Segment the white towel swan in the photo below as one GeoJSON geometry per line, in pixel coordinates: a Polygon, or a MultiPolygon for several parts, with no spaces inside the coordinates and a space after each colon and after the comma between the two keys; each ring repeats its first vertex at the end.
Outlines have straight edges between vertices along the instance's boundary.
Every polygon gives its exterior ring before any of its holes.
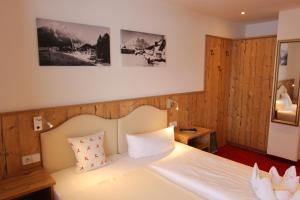
{"type": "Polygon", "coordinates": [[[258,199],[263,200],[300,200],[300,190],[297,191],[298,186],[299,182],[299,176],[296,175],[296,168],[293,166],[287,169],[283,177],[280,176],[276,168],[272,167],[269,172],[269,174],[261,175],[260,171],[256,163],[253,168],[252,175],[250,182],[251,182],[252,188],[258,199]]]}

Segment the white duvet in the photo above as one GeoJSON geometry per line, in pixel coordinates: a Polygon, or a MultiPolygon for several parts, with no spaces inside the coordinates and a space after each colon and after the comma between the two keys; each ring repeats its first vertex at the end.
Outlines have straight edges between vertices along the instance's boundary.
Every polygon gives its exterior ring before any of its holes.
{"type": "Polygon", "coordinates": [[[251,189],[250,180],[252,169],[249,167],[199,150],[197,149],[187,148],[183,145],[178,145],[174,151],[178,151],[177,153],[173,153],[157,162],[152,163],[150,166],[153,170],[175,183],[205,198],[212,200],[252,200],[256,199],[255,195],[251,189]]]}
{"type": "MultiPolygon", "coordinates": [[[[141,159],[132,159],[127,154],[117,155],[110,157],[111,162],[107,165],[98,169],[83,173],[76,173],[76,166],[65,169],[52,174],[53,177],[56,181],[54,188],[56,199],[61,200],[164,200],[169,198],[173,200],[203,200],[205,199],[171,182],[147,167],[149,164],[167,156],[176,154],[181,152],[175,150],[170,153],[141,159]]],[[[176,143],[176,149],[182,147],[190,149],[188,146],[176,143]]]]}

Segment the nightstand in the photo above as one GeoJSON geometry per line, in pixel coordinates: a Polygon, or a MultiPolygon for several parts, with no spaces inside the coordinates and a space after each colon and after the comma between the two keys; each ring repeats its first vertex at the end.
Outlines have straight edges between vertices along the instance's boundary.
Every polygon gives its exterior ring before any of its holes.
{"type": "Polygon", "coordinates": [[[210,142],[211,134],[214,132],[210,129],[199,127],[194,127],[198,130],[194,132],[192,131],[180,131],[180,130],[176,128],[175,131],[175,140],[184,144],[189,145],[202,150],[206,150],[209,152],[211,152],[211,144],[210,142]]]}
{"type": "Polygon", "coordinates": [[[5,179],[0,181],[0,200],[10,200],[14,199],[19,200],[54,200],[53,187],[55,183],[54,179],[43,169],[38,170],[24,175],[21,175],[5,179]]]}

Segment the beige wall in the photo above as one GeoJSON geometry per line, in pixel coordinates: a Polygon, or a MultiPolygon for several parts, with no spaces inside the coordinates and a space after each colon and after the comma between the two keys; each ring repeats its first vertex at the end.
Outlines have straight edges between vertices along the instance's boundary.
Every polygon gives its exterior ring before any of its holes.
{"type": "Polygon", "coordinates": [[[269,21],[257,23],[249,24],[248,23],[245,27],[245,37],[252,37],[268,35],[275,35],[277,34],[278,22],[279,21],[275,20],[273,21],[269,21]]]}
{"type": "MultiPolygon", "coordinates": [[[[300,142],[299,134],[300,130],[299,127],[285,125],[271,122],[270,127],[268,139],[268,144],[267,153],[273,155],[296,161],[300,159],[300,155],[299,140],[300,142]]],[[[280,12],[279,16],[278,31],[278,40],[289,39],[300,39],[300,8],[298,9],[288,10],[280,12]]]]}
{"type": "Polygon", "coordinates": [[[204,60],[205,34],[210,34],[227,37],[239,37],[244,34],[242,26],[204,15],[199,14],[185,8],[158,0],[90,0],[86,1],[80,0],[0,0],[0,22],[1,26],[0,39],[1,70],[0,75],[0,112],[42,107],[65,105],[146,96],[201,90],[204,88],[204,60]],[[110,27],[111,35],[111,56],[112,66],[104,68],[88,67],[39,67],[38,62],[36,28],[35,21],[36,17],[110,27]],[[167,39],[167,66],[161,68],[121,67],[120,44],[120,29],[127,29],[161,34],[165,34],[167,39]]]}

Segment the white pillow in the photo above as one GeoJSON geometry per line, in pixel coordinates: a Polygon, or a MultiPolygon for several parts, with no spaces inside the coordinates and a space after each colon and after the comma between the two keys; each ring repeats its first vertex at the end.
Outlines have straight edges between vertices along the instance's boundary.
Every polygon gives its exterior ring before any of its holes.
{"type": "Polygon", "coordinates": [[[292,105],[292,101],[288,93],[284,93],[283,95],[282,93],[282,98],[285,99],[285,100],[290,107],[292,105]]]}
{"type": "Polygon", "coordinates": [[[284,93],[279,100],[276,100],[276,109],[279,111],[287,111],[291,110],[292,102],[289,95],[286,93],[284,93]]]}
{"type": "Polygon", "coordinates": [[[77,171],[79,172],[83,172],[98,168],[106,164],[106,159],[104,150],[103,146],[104,138],[104,133],[102,130],[101,132],[87,136],[81,137],[72,138],[68,138],[68,142],[70,143],[75,155],[77,161],[76,166],[77,164],[77,171]]]}
{"type": "Polygon", "coordinates": [[[139,134],[127,134],[128,152],[129,156],[133,158],[140,158],[157,155],[165,153],[173,149],[174,147],[174,126],[167,128],[152,132],[139,134]]]}

